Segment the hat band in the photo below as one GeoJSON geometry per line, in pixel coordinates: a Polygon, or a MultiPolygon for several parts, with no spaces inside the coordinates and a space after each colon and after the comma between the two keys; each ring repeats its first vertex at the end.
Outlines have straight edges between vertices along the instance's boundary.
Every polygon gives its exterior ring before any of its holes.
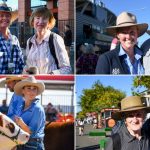
{"type": "Polygon", "coordinates": [[[131,23],[136,25],[136,23],[134,22],[124,22],[122,23],[117,24],[120,25],[128,23],[131,23]]]}
{"type": "Polygon", "coordinates": [[[140,108],[145,106],[132,106],[133,107],[129,107],[122,110],[126,110],[134,108],[139,108],[140,107],[140,108]]]}
{"type": "Polygon", "coordinates": [[[11,12],[13,10],[9,7],[0,6],[0,11],[7,11],[11,12]]]}

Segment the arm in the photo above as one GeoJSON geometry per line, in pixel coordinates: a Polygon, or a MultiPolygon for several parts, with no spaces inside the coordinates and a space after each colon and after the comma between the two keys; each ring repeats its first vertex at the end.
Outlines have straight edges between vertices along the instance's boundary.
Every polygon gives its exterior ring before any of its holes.
{"type": "Polygon", "coordinates": [[[13,46],[14,50],[13,58],[14,56],[13,60],[16,65],[15,70],[15,74],[19,74],[22,73],[24,66],[24,59],[22,51],[18,40],[16,36],[13,35],[12,38],[13,39],[12,43],[14,47],[13,46]]]}
{"type": "Polygon", "coordinates": [[[104,54],[100,55],[100,56],[97,63],[96,70],[96,74],[111,74],[110,71],[110,64],[106,55],[104,54]]]}
{"type": "Polygon", "coordinates": [[[15,121],[17,125],[21,127],[21,129],[22,129],[28,133],[31,134],[31,130],[30,129],[24,122],[21,117],[15,116],[15,121]]]}
{"type": "Polygon", "coordinates": [[[55,50],[57,59],[58,59],[58,61],[60,69],[55,70],[51,71],[55,74],[70,74],[71,72],[71,70],[69,58],[66,50],[65,47],[63,38],[61,36],[58,35],[53,37],[54,39],[53,38],[55,50]]]}

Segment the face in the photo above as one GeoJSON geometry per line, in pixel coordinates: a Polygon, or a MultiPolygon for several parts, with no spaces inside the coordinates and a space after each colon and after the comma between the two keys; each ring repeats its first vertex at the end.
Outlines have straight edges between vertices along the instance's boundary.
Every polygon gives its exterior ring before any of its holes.
{"type": "Polygon", "coordinates": [[[6,28],[10,25],[11,19],[11,14],[8,12],[0,12],[0,28],[6,28]]]}
{"type": "Polygon", "coordinates": [[[38,92],[38,88],[35,86],[25,86],[22,91],[23,94],[25,99],[30,100],[30,101],[34,99],[36,98],[34,97],[36,97],[38,92]]]}
{"type": "Polygon", "coordinates": [[[136,27],[134,26],[132,27],[128,27],[122,28],[118,31],[117,36],[122,46],[125,50],[129,50],[134,48],[134,46],[137,42],[138,35],[138,31],[136,27]]]}
{"type": "Polygon", "coordinates": [[[34,19],[33,23],[34,29],[38,32],[42,32],[46,31],[49,27],[49,19],[48,18],[46,19],[41,16],[35,16],[34,19]]]}
{"type": "Polygon", "coordinates": [[[7,88],[9,88],[10,92],[14,92],[14,87],[16,83],[16,81],[10,81],[8,82],[7,83],[7,88]]]}
{"type": "Polygon", "coordinates": [[[130,133],[130,130],[132,132],[136,132],[141,130],[145,117],[145,112],[142,110],[138,110],[136,111],[130,112],[124,115],[126,116],[125,123],[130,133]]]}

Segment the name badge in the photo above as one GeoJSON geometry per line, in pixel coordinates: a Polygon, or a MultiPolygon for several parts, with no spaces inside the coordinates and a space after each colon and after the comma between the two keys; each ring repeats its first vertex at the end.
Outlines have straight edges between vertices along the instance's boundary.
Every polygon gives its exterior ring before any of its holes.
{"type": "Polygon", "coordinates": [[[2,54],[5,52],[0,52],[0,57],[4,55],[2,54]]]}
{"type": "Polygon", "coordinates": [[[8,63],[8,68],[14,68],[15,66],[15,64],[13,63],[8,63]]]}

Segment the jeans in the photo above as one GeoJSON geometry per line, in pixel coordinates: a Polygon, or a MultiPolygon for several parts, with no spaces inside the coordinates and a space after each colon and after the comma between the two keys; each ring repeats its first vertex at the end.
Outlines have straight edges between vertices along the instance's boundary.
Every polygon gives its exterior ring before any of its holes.
{"type": "Polygon", "coordinates": [[[27,142],[26,144],[17,146],[17,150],[45,150],[44,146],[43,141],[39,142],[29,142],[31,141],[27,142]]]}

